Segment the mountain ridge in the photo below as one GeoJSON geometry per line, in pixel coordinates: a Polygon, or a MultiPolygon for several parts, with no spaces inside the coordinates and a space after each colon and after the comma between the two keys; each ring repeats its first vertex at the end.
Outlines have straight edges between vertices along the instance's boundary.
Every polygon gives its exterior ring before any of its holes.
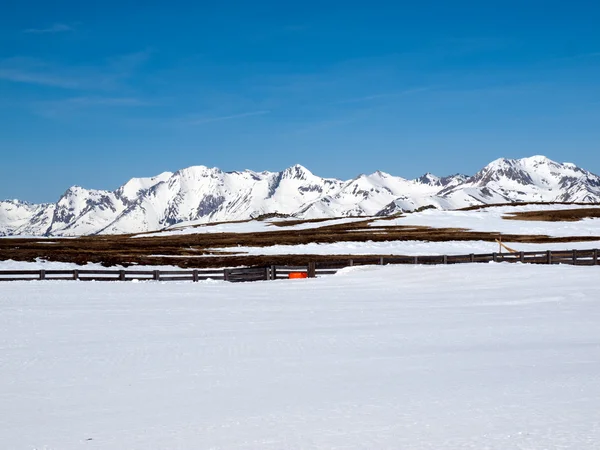
{"type": "Polygon", "coordinates": [[[390,215],[427,206],[443,209],[455,209],[483,204],[530,202],[571,202],[600,203],[600,177],[571,163],[559,163],[540,155],[519,159],[497,158],[472,176],[460,174],[439,177],[428,172],[418,178],[411,180],[378,171],[371,174],[361,174],[349,180],[319,177],[303,166],[296,164],[279,172],[256,172],[249,170],[228,172],[200,165],[184,168],[174,172],[164,172],[153,177],[133,178],[113,191],[88,189],[78,186],[69,187],[55,203],[32,204],[18,200],[0,201],[0,235],[77,236],[95,234],[119,234],[152,231],[191,221],[202,223],[247,219],[267,214],[282,214],[304,219],[331,217],[390,215]]]}

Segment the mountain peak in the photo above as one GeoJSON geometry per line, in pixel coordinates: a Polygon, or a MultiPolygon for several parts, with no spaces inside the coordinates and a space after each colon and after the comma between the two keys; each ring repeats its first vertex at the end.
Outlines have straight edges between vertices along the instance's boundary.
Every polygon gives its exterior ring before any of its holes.
{"type": "Polygon", "coordinates": [[[518,163],[524,167],[531,167],[535,169],[539,168],[540,166],[544,166],[548,167],[552,170],[559,170],[565,167],[564,164],[559,163],[541,155],[534,156],[517,160],[518,163]]]}
{"type": "Polygon", "coordinates": [[[492,182],[500,182],[503,180],[515,181],[520,184],[524,185],[533,183],[530,174],[519,164],[519,160],[510,160],[505,158],[501,158],[493,161],[472,177],[470,181],[480,186],[486,185],[492,182]]]}
{"type": "Polygon", "coordinates": [[[487,169],[489,170],[502,167],[511,166],[514,161],[506,158],[499,158],[495,160],[494,160],[485,166],[482,170],[486,170],[487,169]]]}
{"type": "Polygon", "coordinates": [[[436,176],[429,172],[428,172],[423,175],[414,181],[421,184],[433,186],[440,185],[440,178],[436,176]]]}
{"type": "Polygon", "coordinates": [[[140,193],[147,191],[159,183],[167,181],[174,174],[171,172],[164,172],[156,176],[152,177],[133,178],[119,188],[116,192],[119,197],[129,201],[134,199],[140,195],[140,193]]]}
{"type": "Polygon", "coordinates": [[[88,190],[78,185],[74,185],[70,187],[62,194],[61,198],[64,198],[79,194],[85,192],[89,191],[88,190]]]}
{"type": "Polygon", "coordinates": [[[521,161],[524,161],[536,163],[546,163],[550,162],[554,163],[555,162],[545,156],[541,155],[535,155],[530,157],[522,158],[521,161]]]}
{"type": "Polygon", "coordinates": [[[369,176],[372,177],[377,177],[381,179],[389,178],[393,176],[392,175],[386,172],[380,171],[382,170],[378,170],[369,176]]]}
{"type": "Polygon", "coordinates": [[[286,169],[281,172],[282,178],[290,179],[294,179],[305,180],[309,177],[314,175],[307,169],[303,166],[299,164],[296,164],[286,169]]]}

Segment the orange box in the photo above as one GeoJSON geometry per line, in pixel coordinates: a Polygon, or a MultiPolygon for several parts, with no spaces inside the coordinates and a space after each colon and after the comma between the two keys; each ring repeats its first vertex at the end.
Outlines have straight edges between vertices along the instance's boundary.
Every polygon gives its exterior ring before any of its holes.
{"type": "Polygon", "coordinates": [[[308,278],[308,273],[306,272],[290,272],[288,276],[289,279],[295,279],[308,278]]]}

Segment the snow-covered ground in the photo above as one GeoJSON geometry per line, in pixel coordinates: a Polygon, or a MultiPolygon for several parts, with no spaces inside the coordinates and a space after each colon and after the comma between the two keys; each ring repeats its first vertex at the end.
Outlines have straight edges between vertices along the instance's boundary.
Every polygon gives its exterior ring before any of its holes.
{"type": "Polygon", "coordinates": [[[517,212],[557,210],[591,208],[597,208],[597,205],[584,206],[564,205],[525,205],[517,206],[492,207],[473,211],[446,211],[430,209],[417,213],[410,213],[396,219],[388,220],[378,220],[371,222],[370,226],[426,226],[436,228],[463,228],[480,232],[495,232],[507,234],[538,235],[547,235],[556,237],[573,236],[600,236],[600,219],[594,218],[585,219],[575,222],[555,222],[511,220],[503,219],[504,216],[517,212]]]}
{"type": "Polygon", "coordinates": [[[119,265],[111,266],[108,268],[96,263],[89,263],[82,265],[67,262],[49,261],[38,259],[39,260],[29,262],[25,261],[4,260],[0,261],[0,270],[38,270],[42,269],[47,270],[71,270],[75,269],[96,270],[105,270],[109,269],[114,270],[126,269],[133,270],[181,270],[180,267],[168,265],[154,265],[150,266],[133,264],[127,267],[119,265]]]}
{"type": "Polygon", "coordinates": [[[279,218],[270,220],[254,220],[243,222],[230,222],[215,224],[201,224],[197,222],[189,222],[176,225],[170,228],[155,232],[138,234],[133,236],[133,238],[149,237],[159,237],[194,234],[221,233],[245,233],[287,231],[320,228],[326,226],[331,226],[367,220],[365,217],[352,217],[350,218],[332,219],[316,222],[308,222],[287,226],[277,226],[272,223],[279,223],[299,220],[294,218],[286,219],[279,218]]]}
{"type": "MultiPolygon", "coordinates": [[[[523,205],[519,206],[494,207],[472,211],[459,211],[427,210],[417,213],[408,214],[396,219],[375,220],[366,226],[424,226],[436,228],[461,228],[474,231],[507,234],[536,235],[546,235],[554,237],[583,236],[600,236],[600,219],[592,218],[574,222],[552,222],[509,220],[502,218],[513,212],[552,210],[562,210],[597,207],[593,205],[587,206],[565,205],[523,205]]],[[[267,247],[251,247],[241,246],[233,248],[215,248],[216,251],[233,251],[254,255],[299,254],[356,254],[425,255],[487,253],[498,251],[498,244],[481,241],[454,241],[436,242],[414,241],[369,242],[339,242],[323,244],[312,243],[300,245],[275,245],[267,247]]],[[[506,245],[518,251],[534,251],[584,249],[600,248],[600,241],[589,241],[547,244],[533,244],[515,243],[507,241],[506,245]]],[[[315,227],[331,224],[335,221],[305,224],[315,227]]]]}
{"type": "Polygon", "coordinates": [[[159,237],[183,235],[215,233],[247,233],[271,231],[275,231],[279,228],[277,228],[267,221],[261,221],[254,220],[245,222],[227,222],[214,225],[210,224],[199,224],[195,223],[185,224],[177,224],[177,226],[154,232],[143,233],[132,236],[133,238],[152,237],[159,237]]]}
{"type": "MultiPolygon", "coordinates": [[[[437,242],[415,241],[392,241],[378,242],[368,241],[366,242],[358,242],[314,243],[299,245],[276,245],[265,247],[253,247],[241,246],[229,248],[210,249],[214,251],[238,252],[236,254],[263,255],[282,255],[291,254],[324,255],[337,255],[342,254],[357,255],[464,255],[472,253],[479,254],[499,252],[499,245],[493,242],[477,241],[449,241],[437,242]]],[[[600,241],[585,241],[583,242],[551,243],[538,244],[503,242],[507,246],[517,251],[576,250],[582,250],[600,248],[600,241]]]]}
{"type": "Polygon", "coordinates": [[[483,264],[470,266],[398,266],[350,268],[335,276],[320,279],[229,284],[223,282],[183,283],[0,282],[0,443],[3,450],[60,449],[396,449],[597,449],[600,438],[600,299],[597,267],[483,264]]]}
{"type": "MultiPolygon", "coordinates": [[[[502,218],[516,212],[597,208],[597,205],[582,206],[553,204],[555,205],[530,205],[493,207],[471,211],[452,211],[431,209],[416,213],[408,213],[396,219],[377,219],[370,223],[370,226],[386,227],[391,226],[424,226],[436,228],[462,228],[475,231],[486,232],[494,232],[508,234],[540,234],[558,237],[571,236],[600,236],[600,219],[594,218],[573,222],[554,222],[510,220],[502,218]]],[[[139,234],[133,237],[160,237],[177,235],[213,233],[249,233],[271,231],[286,231],[321,228],[321,227],[368,220],[368,217],[353,217],[347,218],[326,220],[321,222],[309,222],[287,227],[274,226],[272,222],[283,222],[297,219],[272,219],[261,221],[255,220],[244,222],[230,222],[213,225],[194,222],[179,224],[167,229],[157,232],[139,234]]]]}

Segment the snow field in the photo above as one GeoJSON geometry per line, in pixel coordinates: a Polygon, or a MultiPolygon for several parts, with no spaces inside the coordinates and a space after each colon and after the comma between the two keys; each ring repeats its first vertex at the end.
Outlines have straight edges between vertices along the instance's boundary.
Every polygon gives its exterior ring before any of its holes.
{"type": "MultiPolygon", "coordinates": [[[[361,242],[314,243],[297,245],[276,245],[265,247],[250,247],[244,246],[210,249],[216,251],[236,252],[238,254],[261,255],[278,255],[295,254],[318,255],[418,255],[450,255],[485,254],[499,251],[499,246],[496,242],[476,241],[443,241],[439,242],[419,241],[390,241],[378,242],[368,241],[361,242]]],[[[520,251],[573,250],[585,250],[600,248],[600,241],[585,241],[581,242],[553,243],[538,244],[503,242],[507,247],[520,251]]],[[[177,256],[169,255],[152,255],[156,256],[177,258],[177,256]]]]}
{"type": "MultiPolygon", "coordinates": [[[[520,206],[495,207],[473,211],[455,211],[427,210],[417,213],[407,214],[397,219],[375,220],[368,226],[424,226],[436,228],[460,228],[481,232],[490,232],[503,234],[544,235],[555,237],[586,236],[600,236],[600,219],[586,219],[576,222],[551,222],[507,220],[502,217],[512,212],[587,208],[584,206],[560,205],[524,205],[520,206]]],[[[338,242],[326,244],[312,243],[292,246],[288,245],[276,245],[264,247],[239,246],[235,248],[215,248],[211,250],[254,255],[298,254],[356,254],[423,255],[486,253],[497,251],[499,247],[494,243],[479,241],[450,241],[438,242],[416,241],[395,241],[369,242],[338,242]]],[[[324,226],[365,220],[365,218],[348,218],[315,223],[309,223],[280,228],[271,225],[269,221],[257,221],[168,230],[159,233],[139,235],[135,237],[222,232],[290,231],[296,229],[318,228],[324,226]]],[[[567,243],[540,244],[516,243],[506,241],[506,245],[519,251],[569,250],[574,249],[582,250],[600,247],[600,241],[587,241],[567,243]]]]}
{"type": "Polygon", "coordinates": [[[88,263],[84,265],[80,265],[75,263],[55,261],[49,261],[37,258],[34,262],[26,261],[4,260],[0,261],[0,270],[38,270],[42,269],[47,270],[72,270],[76,269],[95,270],[119,270],[123,269],[128,270],[185,270],[177,266],[165,265],[153,265],[151,266],[135,264],[125,267],[121,265],[116,265],[108,267],[103,266],[97,263],[88,263]]]}
{"type": "Polygon", "coordinates": [[[3,449],[336,449],[596,449],[600,436],[600,303],[598,267],[584,267],[482,264],[469,266],[398,266],[349,268],[334,276],[319,279],[231,284],[223,282],[180,283],[0,282],[0,441],[3,449]]]}
{"type": "Polygon", "coordinates": [[[254,220],[243,222],[227,222],[214,225],[209,223],[203,223],[198,221],[179,224],[173,226],[159,231],[134,235],[132,238],[153,237],[160,237],[182,235],[214,233],[244,233],[267,232],[288,231],[319,228],[329,226],[364,221],[366,217],[350,217],[352,218],[332,219],[321,222],[309,222],[288,226],[281,227],[273,224],[273,222],[283,222],[298,219],[285,219],[279,218],[271,220],[254,220]]]}
{"type": "Polygon", "coordinates": [[[370,226],[426,226],[436,228],[462,228],[479,232],[489,232],[509,234],[532,235],[546,235],[556,237],[583,236],[600,236],[600,219],[590,218],[574,222],[557,222],[537,221],[507,220],[502,217],[517,212],[597,208],[597,205],[584,206],[568,205],[525,205],[516,206],[492,207],[480,210],[468,211],[447,211],[430,209],[416,213],[407,214],[397,219],[385,220],[378,220],[371,222],[370,226]]]}

